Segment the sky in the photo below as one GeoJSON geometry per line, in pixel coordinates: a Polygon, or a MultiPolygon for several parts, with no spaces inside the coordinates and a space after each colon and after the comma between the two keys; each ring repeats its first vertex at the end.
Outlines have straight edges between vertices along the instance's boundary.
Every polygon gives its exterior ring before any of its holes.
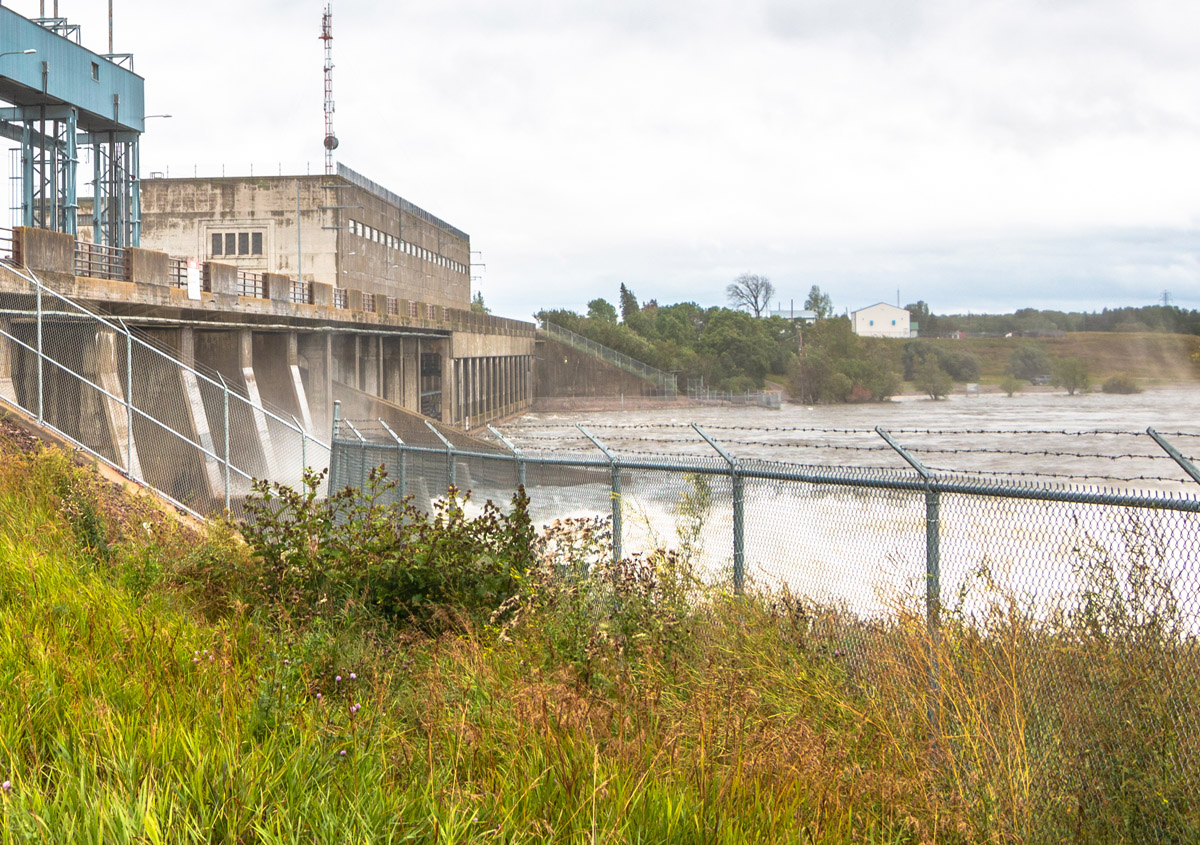
{"type": "MultiPolygon", "coordinates": [[[[1025,307],[1087,310],[1162,302],[1200,309],[1200,16],[1200,5],[1171,0],[654,0],[427,0],[423,3],[337,0],[333,20],[335,123],[340,161],[470,234],[478,263],[474,286],[496,314],[525,319],[541,308],[584,309],[595,296],[615,302],[623,282],[643,301],[724,304],[726,284],[745,271],[770,277],[781,305],[799,307],[813,284],[829,294],[838,313],[879,302],[927,302],[935,313],[1008,312],[1025,307]]],[[[114,0],[114,50],[135,55],[135,70],[146,78],[146,112],[173,115],[150,121],[141,148],[142,171],[183,175],[319,172],[323,165],[321,2],[231,0],[185,3],[114,0]]],[[[59,0],[59,14],[82,26],[84,46],[107,52],[107,2],[59,0]]],[[[3,0],[22,15],[37,16],[37,0],[3,0]]]]}

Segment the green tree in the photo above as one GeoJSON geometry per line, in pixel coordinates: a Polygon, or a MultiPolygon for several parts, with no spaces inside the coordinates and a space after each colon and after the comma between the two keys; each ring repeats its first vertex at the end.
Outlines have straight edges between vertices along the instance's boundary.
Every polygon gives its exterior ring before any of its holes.
{"type": "Polygon", "coordinates": [[[1021,390],[1024,384],[1022,380],[1011,374],[1007,374],[1000,380],[998,387],[1010,397],[1021,390]]]}
{"type": "Polygon", "coordinates": [[[1086,391],[1090,385],[1090,380],[1086,364],[1083,360],[1077,357],[1065,357],[1057,360],[1053,368],[1053,381],[1055,385],[1065,388],[1070,396],[1078,390],[1086,391]]]}
{"type": "Polygon", "coordinates": [[[833,315],[833,308],[831,297],[827,294],[823,292],[819,286],[813,284],[803,306],[805,310],[813,311],[818,319],[827,319],[833,315]]]}
{"type": "Polygon", "coordinates": [[[490,314],[491,312],[484,302],[481,291],[476,291],[471,301],[470,309],[473,313],[482,314],[490,314]]]}
{"type": "Polygon", "coordinates": [[[588,309],[587,318],[601,323],[616,324],[618,320],[617,317],[617,312],[613,305],[602,298],[597,298],[588,303],[588,309]]]}
{"type": "Polygon", "coordinates": [[[1032,344],[1023,344],[1013,351],[1010,361],[1010,369],[1016,377],[1028,380],[1047,374],[1050,369],[1048,360],[1041,348],[1032,344]]]}
{"type": "Polygon", "coordinates": [[[620,286],[619,297],[619,303],[621,318],[622,322],[628,323],[632,317],[640,312],[640,310],[636,296],[623,282],[620,286]]]}
{"type": "Polygon", "coordinates": [[[945,397],[952,391],[954,382],[952,378],[939,364],[936,358],[931,356],[927,358],[916,373],[915,383],[918,388],[935,400],[945,397]]]}

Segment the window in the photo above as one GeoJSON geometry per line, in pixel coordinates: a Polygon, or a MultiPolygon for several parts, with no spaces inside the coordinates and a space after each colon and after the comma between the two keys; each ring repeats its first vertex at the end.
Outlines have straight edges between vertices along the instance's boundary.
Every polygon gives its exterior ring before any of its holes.
{"type": "Polygon", "coordinates": [[[896,324],[896,320],[893,319],[891,322],[891,325],[895,326],[896,324]]]}
{"type": "Polygon", "coordinates": [[[240,232],[210,233],[211,241],[211,255],[216,256],[239,256],[254,255],[259,256],[264,254],[264,232],[240,232]]]}
{"type": "Polygon", "coordinates": [[[872,319],[870,320],[869,321],[869,325],[872,326],[874,325],[874,320],[872,319]]]}
{"type": "Polygon", "coordinates": [[[99,64],[95,62],[91,62],[91,76],[94,81],[99,81],[99,64]]]}

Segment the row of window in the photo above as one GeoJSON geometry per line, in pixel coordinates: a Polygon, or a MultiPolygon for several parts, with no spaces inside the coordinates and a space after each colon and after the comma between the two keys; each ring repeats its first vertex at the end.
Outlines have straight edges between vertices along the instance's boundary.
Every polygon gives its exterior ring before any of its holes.
{"type": "Polygon", "coordinates": [[[468,270],[467,266],[443,256],[357,221],[351,219],[349,228],[351,232],[370,241],[381,244],[390,249],[395,249],[431,262],[438,266],[447,267],[459,273],[466,274],[468,270]]]}
{"type": "Polygon", "coordinates": [[[236,256],[263,255],[263,232],[235,232],[219,233],[213,232],[211,236],[211,255],[216,256],[236,256]]]}

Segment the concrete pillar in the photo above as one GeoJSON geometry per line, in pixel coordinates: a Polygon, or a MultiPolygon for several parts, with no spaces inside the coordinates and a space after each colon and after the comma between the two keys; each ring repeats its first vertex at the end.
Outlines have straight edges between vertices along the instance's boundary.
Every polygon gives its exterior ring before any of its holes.
{"type": "Polygon", "coordinates": [[[298,336],[297,351],[299,356],[301,368],[308,370],[307,394],[310,417],[314,426],[325,436],[329,435],[332,426],[333,380],[333,337],[330,332],[306,333],[298,336]]]}
{"type": "Polygon", "coordinates": [[[402,400],[400,404],[408,410],[420,411],[420,381],[419,340],[403,339],[402,344],[402,365],[403,371],[402,400]]]}
{"type": "Polygon", "coordinates": [[[392,403],[402,405],[403,401],[402,392],[403,366],[403,339],[388,338],[383,344],[383,352],[381,356],[383,393],[383,398],[392,403]]]}
{"type": "MultiPolygon", "coordinates": [[[[89,329],[90,338],[84,342],[81,375],[104,390],[109,396],[81,383],[80,400],[80,438],[83,443],[102,455],[115,457],[115,462],[124,467],[128,475],[137,478],[144,477],[136,446],[132,441],[122,375],[127,368],[125,358],[125,336],[121,335],[119,344],[116,333],[107,329],[97,331],[89,329]]],[[[55,418],[51,418],[61,429],[63,424],[55,418]]],[[[59,379],[48,379],[52,384],[59,379]]]]}
{"type": "Polygon", "coordinates": [[[299,419],[305,431],[311,433],[315,431],[314,424],[300,369],[298,332],[289,332],[286,337],[286,360],[291,379],[291,386],[294,402],[299,411],[299,419]]]}
{"type": "Polygon", "coordinates": [[[374,336],[367,336],[357,335],[356,340],[356,347],[361,364],[359,369],[361,380],[358,385],[360,390],[375,396],[380,396],[380,380],[379,376],[380,368],[378,338],[374,336]]]}
{"type": "MultiPolygon", "coordinates": [[[[200,383],[195,371],[195,336],[193,328],[180,328],[179,339],[179,359],[182,366],[177,368],[184,397],[184,408],[191,430],[182,433],[191,434],[204,449],[219,457],[224,457],[224,417],[219,423],[222,438],[219,451],[202,397],[200,383]]],[[[223,463],[201,456],[204,467],[204,481],[207,486],[207,494],[215,499],[224,495],[224,470],[223,463]]]]}
{"type": "Polygon", "coordinates": [[[238,355],[239,366],[247,395],[253,407],[252,414],[254,426],[268,470],[272,472],[277,468],[274,450],[265,414],[262,410],[262,399],[253,365],[253,332],[247,328],[237,331],[238,355]]]}
{"type": "Polygon", "coordinates": [[[479,421],[482,416],[480,384],[481,386],[481,360],[477,357],[472,357],[470,363],[472,372],[471,379],[471,390],[472,426],[479,426],[479,421]]]}
{"type": "Polygon", "coordinates": [[[441,418],[443,422],[452,423],[457,420],[456,384],[454,359],[450,357],[450,342],[446,341],[440,345],[439,351],[441,367],[442,414],[441,418]]]}
{"type": "Polygon", "coordinates": [[[353,375],[352,386],[359,390],[364,390],[363,355],[362,335],[353,335],[353,375]]]}
{"type": "Polygon", "coordinates": [[[11,318],[6,317],[0,317],[0,397],[14,404],[18,402],[12,375],[13,359],[13,344],[10,338],[12,334],[11,318]]]}

